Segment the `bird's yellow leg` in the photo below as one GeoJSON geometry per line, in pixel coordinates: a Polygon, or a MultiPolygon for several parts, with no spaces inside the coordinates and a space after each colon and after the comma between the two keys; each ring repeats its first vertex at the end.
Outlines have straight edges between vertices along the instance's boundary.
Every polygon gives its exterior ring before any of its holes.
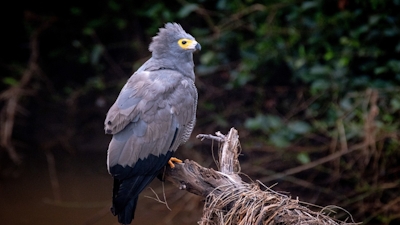
{"type": "Polygon", "coordinates": [[[168,162],[169,166],[172,168],[176,167],[175,166],[174,163],[182,163],[182,160],[179,159],[175,157],[171,157],[169,161],[168,162]]]}

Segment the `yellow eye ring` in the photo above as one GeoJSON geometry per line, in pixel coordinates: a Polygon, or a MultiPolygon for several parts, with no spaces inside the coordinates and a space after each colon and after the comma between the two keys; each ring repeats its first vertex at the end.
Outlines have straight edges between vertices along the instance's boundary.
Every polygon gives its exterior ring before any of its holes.
{"type": "Polygon", "coordinates": [[[186,49],[190,48],[193,42],[192,40],[184,38],[185,39],[182,39],[178,40],[178,44],[181,48],[186,50],[186,49]]]}

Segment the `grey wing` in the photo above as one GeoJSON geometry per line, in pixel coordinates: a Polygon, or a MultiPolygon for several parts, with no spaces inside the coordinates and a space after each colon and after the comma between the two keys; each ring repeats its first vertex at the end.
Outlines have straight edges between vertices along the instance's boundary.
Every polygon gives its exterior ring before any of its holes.
{"type": "Polygon", "coordinates": [[[198,97],[197,90],[194,83],[191,79],[185,79],[180,81],[180,83],[175,91],[171,95],[171,97],[168,102],[172,109],[174,113],[174,119],[176,119],[179,125],[175,139],[177,140],[172,143],[171,149],[176,150],[180,144],[186,142],[189,138],[193,130],[196,120],[197,99],[198,97]]]}
{"type": "Polygon", "coordinates": [[[196,87],[190,85],[179,73],[170,70],[166,71],[149,72],[145,71],[134,74],[128,81],[122,90],[114,105],[110,108],[105,121],[105,127],[106,133],[110,133],[114,135],[108,150],[108,166],[110,167],[118,164],[124,166],[128,165],[132,166],[140,159],[146,158],[151,154],[158,156],[174,150],[178,147],[189,124],[194,122],[197,96],[196,87]]]}

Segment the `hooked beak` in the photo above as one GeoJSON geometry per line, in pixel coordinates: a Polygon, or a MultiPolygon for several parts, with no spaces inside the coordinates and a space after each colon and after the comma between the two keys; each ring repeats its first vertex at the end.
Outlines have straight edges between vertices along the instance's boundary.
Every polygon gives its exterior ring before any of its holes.
{"type": "Polygon", "coordinates": [[[196,50],[200,51],[201,50],[201,46],[198,42],[195,47],[196,50]]]}
{"type": "Polygon", "coordinates": [[[196,50],[200,51],[201,49],[201,45],[195,40],[190,40],[190,45],[185,49],[189,49],[193,51],[198,51],[196,50]]]}

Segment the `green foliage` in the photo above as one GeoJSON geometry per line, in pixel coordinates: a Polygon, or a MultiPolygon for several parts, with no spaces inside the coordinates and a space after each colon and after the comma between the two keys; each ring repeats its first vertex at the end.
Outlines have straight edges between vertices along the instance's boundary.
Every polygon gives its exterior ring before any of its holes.
{"type": "Polygon", "coordinates": [[[280,117],[273,115],[269,114],[269,115],[258,114],[255,118],[250,118],[246,120],[245,125],[247,129],[252,130],[260,130],[264,132],[264,134],[268,135],[268,142],[273,145],[281,148],[289,146],[291,142],[300,137],[304,135],[310,131],[310,125],[302,121],[294,120],[284,123],[280,117]]]}
{"type": "MultiPolygon", "coordinates": [[[[397,92],[392,90],[399,82],[399,45],[400,31],[397,25],[400,19],[394,7],[399,5],[398,1],[360,1],[349,3],[341,10],[337,2],[319,0],[298,2],[289,0],[277,2],[268,1],[258,4],[251,1],[235,1],[228,4],[227,1],[218,1],[216,5],[220,13],[213,16],[214,21],[218,21],[213,28],[219,32],[219,38],[206,42],[213,49],[202,53],[201,59],[202,65],[212,68],[222,63],[236,66],[229,66],[229,81],[224,87],[228,90],[234,89],[239,90],[248,85],[260,87],[273,85],[277,83],[296,88],[306,88],[305,98],[316,99],[304,109],[299,111],[289,119],[285,118],[285,111],[291,111],[286,100],[277,106],[281,108],[281,115],[274,115],[269,112],[258,111],[257,116],[247,119],[244,124],[246,128],[261,131],[268,136],[268,142],[278,147],[286,147],[308,134],[318,132],[331,137],[337,135],[338,121],[344,120],[348,138],[361,138],[365,121],[365,115],[369,111],[368,107],[357,108],[369,102],[363,102],[366,90],[372,88],[379,90],[380,102],[391,102],[392,108],[381,105],[386,110],[381,110],[377,121],[390,120],[393,113],[400,113],[395,109],[397,92]],[[282,65],[289,69],[282,77],[282,65]]],[[[386,124],[382,122],[381,129],[387,128],[386,124]]]]}

